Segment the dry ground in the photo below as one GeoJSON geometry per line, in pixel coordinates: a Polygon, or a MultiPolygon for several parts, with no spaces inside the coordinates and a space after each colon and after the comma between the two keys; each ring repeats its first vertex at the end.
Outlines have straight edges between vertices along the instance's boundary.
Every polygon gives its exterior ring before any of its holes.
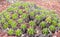
{"type": "Polygon", "coordinates": [[[56,13],[60,15],[60,0],[49,0],[51,1],[47,0],[25,0],[31,2],[35,2],[36,4],[44,7],[50,9],[56,10],[56,13]]]}

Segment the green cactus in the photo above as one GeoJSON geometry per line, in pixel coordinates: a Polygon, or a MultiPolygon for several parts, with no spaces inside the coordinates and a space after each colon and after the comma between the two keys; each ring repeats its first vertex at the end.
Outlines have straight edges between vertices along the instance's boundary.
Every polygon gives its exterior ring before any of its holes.
{"type": "Polygon", "coordinates": [[[53,20],[52,23],[52,25],[57,26],[57,22],[53,20]]]}
{"type": "Polygon", "coordinates": [[[18,28],[15,32],[15,33],[17,36],[21,36],[22,35],[22,31],[19,29],[18,28]]]}
{"type": "Polygon", "coordinates": [[[10,19],[10,15],[9,14],[5,16],[7,18],[5,19],[10,19]]]}
{"type": "Polygon", "coordinates": [[[29,8],[25,8],[25,9],[28,13],[29,9],[29,8]]]}
{"type": "Polygon", "coordinates": [[[53,20],[57,22],[58,21],[58,17],[53,17],[53,20]]]}
{"type": "Polygon", "coordinates": [[[10,16],[9,12],[4,12],[3,14],[6,19],[10,19],[10,16]]]}
{"type": "Polygon", "coordinates": [[[29,3],[23,3],[23,5],[22,6],[26,8],[27,7],[29,6],[27,4],[29,3]]]}
{"type": "Polygon", "coordinates": [[[15,14],[12,14],[12,19],[14,19],[18,18],[18,14],[17,13],[13,13],[15,14]]]}
{"type": "Polygon", "coordinates": [[[57,26],[60,27],[60,23],[58,23],[57,26]]]}
{"type": "Polygon", "coordinates": [[[1,17],[1,23],[5,23],[6,21],[4,17],[1,17]]]}
{"type": "Polygon", "coordinates": [[[17,24],[16,22],[11,19],[9,19],[8,22],[8,24],[10,24],[12,28],[15,28],[17,24]]]}
{"type": "Polygon", "coordinates": [[[41,20],[43,18],[39,15],[36,15],[35,18],[37,20],[41,20]]]}
{"type": "Polygon", "coordinates": [[[44,13],[46,11],[43,9],[41,9],[40,12],[44,13]]]}
{"type": "Polygon", "coordinates": [[[42,18],[46,17],[44,13],[43,13],[39,16],[42,18]]]}
{"type": "Polygon", "coordinates": [[[27,28],[26,24],[21,24],[21,26],[19,26],[23,29],[26,29],[27,28]]]}
{"type": "Polygon", "coordinates": [[[42,21],[40,24],[40,25],[42,28],[46,27],[46,22],[42,21]]]}
{"type": "Polygon", "coordinates": [[[18,10],[18,12],[19,14],[23,14],[23,11],[22,10],[18,10]]]}
{"type": "Polygon", "coordinates": [[[34,12],[39,13],[40,11],[41,10],[35,9],[34,12]]]}
{"type": "Polygon", "coordinates": [[[12,11],[17,11],[18,9],[18,7],[14,7],[14,10],[12,11]]]}
{"type": "Polygon", "coordinates": [[[52,21],[51,16],[50,16],[48,17],[47,17],[45,21],[48,23],[51,23],[52,21]]]}
{"type": "Polygon", "coordinates": [[[14,8],[13,7],[9,7],[7,10],[8,12],[9,10],[9,12],[14,10],[14,8]]]}
{"type": "Polygon", "coordinates": [[[44,28],[42,31],[43,34],[47,35],[49,33],[48,28],[44,28]]]}
{"type": "Polygon", "coordinates": [[[6,10],[10,12],[18,10],[18,7],[10,7],[6,10]]]}
{"type": "Polygon", "coordinates": [[[18,23],[22,23],[23,21],[23,19],[21,17],[19,20],[18,18],[18,23]]]}
{"type": "Polygon", "coordinates": [[[34,16],[35,14],[33,11],[29,13],[31,15],[29,16],[34,16]]]}
{"type": "Polygon", "coordinates": [[[33,27],[36,25],[34,21],[29,21],[29,25],[33,27]]]}
{"type": "MultiPolygon", "coordinates": [[[[56,19],[57,16],[57,14],[54,13],[54,14],[52,14],[53,19],[56,19]]],[[[53,12],[52,12],[53,13],[53,12]]]]}
{"type": "Polygon", "coordinates": [[[33,28],[29,28],[27,31],[28,34],[30,35],[34,35],[35,31],[33,28]]]}
{"type": "Polygon", "coordinates": [[[16,28],[17,24],[15,21],[11,23],[11,27],[14,28],[16,28]]]}
{"type": "Polygon", "coordinates": [[[3,14],[4,16],[9,15],[9,12],[5,11],[3,14]]]}
{"type": "Polygon", "coordinates": [[[14,21],[11,19],[10,19],[8,20],[8,24],[10,24],[14,21]]]}
{"type": "Polygon", "coordinates": [[[56,30],[55,27],[56,26],[50,25],[49,28],[51,31],[55,31],[56,30]]]}
{"type": "Polygon", "coordinates": [[[13,29],[9,29],[8,32],[9,36],[10,35],[14,34],[14,30],[13,29]]]}
{"type": "Polygon", "coordinates": [[[17,2],[13,4],[10,6],[17,7],[23,5],[19,2],[17,2]]]}
{"type": "Polygon", "coordinates": [[[4,29],[8,28],[8,23],[4,23],[3,26],[4,29]]]}
{"type": "Polygon", "coordinates": [[[26,19],[28,15],[25,13],[23,13],[21,17],[23,18],[21,19],[26,19]]]}
{"type": "Polygon", "coordinates": [[[45,17],[45,14],[40,14],[42,15],[36,15],[35,18],[40,21],[41,20],[45,17]]]}

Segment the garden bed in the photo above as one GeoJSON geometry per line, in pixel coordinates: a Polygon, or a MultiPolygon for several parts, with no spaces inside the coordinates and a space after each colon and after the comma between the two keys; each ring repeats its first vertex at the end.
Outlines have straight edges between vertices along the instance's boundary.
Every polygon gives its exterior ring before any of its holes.
{"type": "Polygon", "coordinates": [[[7,35],[11,36],[24,37],[52,37],[53,33],[58,32],[56,31],[60,29],[60,20],[58,15],[56,14],[55,13],[53,10],[45,9],[41,7],[36,5],[36,4],[25,2],[17,2],[13,4],[10,5],[12,6],[10,6],[5,10],[1,13],[0,14],[0,25],[1,27],[0,28],[2,31],[7,33],[7,35]]]}

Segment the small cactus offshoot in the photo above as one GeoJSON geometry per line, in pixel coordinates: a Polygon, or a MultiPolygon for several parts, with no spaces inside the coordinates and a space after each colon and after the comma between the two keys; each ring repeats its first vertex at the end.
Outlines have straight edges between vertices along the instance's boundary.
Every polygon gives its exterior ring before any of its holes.
{"type": "Polygon", "coordinates": [[[52,23],[50,22],[52,21],[50,16],[46,18],[46,22],[48,23],[52,23]]]}
{"type": "Polygon", "coordinates": [[[4,23],[3,26],[4,29],[8,28],[8,23],[4,23]]]}
{"type": "Polygon", "coordinates": [[[18,23],[22,23],[23,21],[23,19],[21,17],[19,20],[18,18],[18,23]]]}
{"type": "Polygon", "coordinates": [[[9,29],[8,32],[9,36],[10,35],[14,34],[14,30],[13,29],[9,29]]]}
{"type": "Polygon", "coordinates": [[[29,21],[29,25],[33,27],[36,25],[34,21],[29,21]]]}
{"type": "Polygon", "coordinates": [[[51,25],[50,24],[49,28],[51,31],[55,31],[56,30],[55,26],[51,25]]]}
{"type": "Polygon", "coordinates": [[[25,13],[23,13],[21,17],[23,18],[21,19],[26,19],[27,18],[27,14],[25,13]]]}
{"type": "Polygon", "coordinates": [[[18,14],[14,13],[13,15],[12,13],[12,19],[14,19],[18,18],[18,14]]]}
{"type": "Polygon", "coordinates": [[[60,23],[58,23],[57,26],[60,27],[60,23]]]}
{"type": "Polygon", "coordinates": [[[43,34],[47,35],[49,33],[48,28],[44,28],[42,31],[43,34]]]}
{"type": "Polygon", "coordinates": [[[35,31],[33,28],[29,28],[27,31],[29,35],[34,35],[35,31]]]}
{"type": "Polygon", "coordinates": [[[18,10],[18,12],[19,14],[23,14],[23,11],[22,10],[18,10]]]}
{"type": "Polygon", "coordinates": [[[42,19],[41,15],[36,15],[35,18],[37,20],[41,20],[42,19]]]}
{"type": "Polygon", "coordinates": [[[12,7],[10,7],[6,10],[10,12],[11,10],[12,12],[14,8],[12,7]]]}
{"type": "Polygon", "coordinates": [[[5,12],[4,17],[5,15],[6,19],[10,19],[10,14],[7,13],[7,15],[5,12]]]}
{"type": "Polygon", "coordinates": [[[36,14],[34,12],[30,12],[30,16],[34,16],[36,14]]]}
{"type": "Polygon", "coordinates": [[[22,35],[22,31],[19,29],[18,28],[15,32],[15,33],[17,36],[21,36],[22,35]]]}
{"type": "Polygon", "coordinates": [[[21,29],[26,29],[27,28],[26,24],[21,24],[21,29]]]}
{"type": "Polygon", "coordinates": [[[11,25],[12,28],[16,28],[17,24],[16,22],[12,22],[11,25]]]}
{"type": "Polygon", "coordinates": [[[46,27],[46,22],[42,21],[40,24],[40,25],[42,28],[46,27]]]}
{"type": "Polygon", "coordinates": [[[57,21],[54,21],[53,19],[52,24],[52,25],[57,26],[57,21]]]}
{"type": "Polygon", "coordinates": [[[1,23],[5,23],[6,19],[5,21],[5,18],[2,17],[1,19],[1,23]]]}

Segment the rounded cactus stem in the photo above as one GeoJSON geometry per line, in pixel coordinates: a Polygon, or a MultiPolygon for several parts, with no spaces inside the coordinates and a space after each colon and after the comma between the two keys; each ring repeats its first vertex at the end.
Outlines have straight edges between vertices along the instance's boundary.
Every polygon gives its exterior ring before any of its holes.
{"type": "Polygon", "coordinates": [[[29,35],[34,35],[35,31],[33,28],[29,28],[27,32],[28,32],[29,35]]]}
{"type": "Polygon", "coordinates": [[[20,25],[23,21],[23,19],[21,17],[19,20],[18,18],[18,23],[20,23],[20,25]]]}
{"type": "Polygon", "coordinates": [[[21,14],[19,15],[23,14],[23,11],[22,10],[18,10],[18,14],[21,14]]]}
{"type": "Polygon", "coordinates": [[[34,21],[29,21],[29,25],[33,27],[36,25],[34,21]]]}
{"type": "Polygon", "coordinates": [[[22,35],[22,31],[19,29],[18,28],[15,32],[15,33],[17,36],[21,36],[22,35]]]}
{"type": "Polygon", "coordinates": [[[60,29],[60,23],[59,23],[57,25],[60,29]]]}
{"type": "Polygon", "coordinates": [[[40,25],[42,28],[46,27],[46,22],[42,21],[40,24],[40,25]]]}
{"type": "Polygon", "coordinates": [[[4,23],[3,26],[4,29],[8,28],[8,23],[4,23]]]}
{"type": "Polygon", "coordinates": [[[52,22],[51,17],[52,16],[50,16],[46,18],[46,22],[51,23],[52,22]]]}
{"type": "Polygon", "coordinates": [[[23,13],[21,17],[24,19],[26,19],[28,15],[25,13],[23,13]]]}
{"type": "Polygon", "coordinates": [[[48,28],[44,28],[42,31],[43,34],[47,35],[49,33],[48,28]]]}
{"type": "Polygon", "coordinates": [[[27,27],[26,24],[21,24],[21,28],[24,29],[28,28],[27,27]]]}
{"type": "Polygon", "coordinates": [[[57,26],[57,21],[54,21],[53,19],[52,24],[52,25],[57,26]]]}
{"type": "Polygon", "coordinates": [[[14,31],[13,29],[9,29],[8,32],[9,35],[11,35],[15,32],[14,31]]]}
{"type": "Polygon", "coordinates": [[[55,26],[51,25],[50,24],[49,28],[53,33],[56,29],[55,26]]]}
{"type": "Polygon", "coordinates": [[[18,14],[14,13],[13,15],[12,13],[12,19],[14,19],[18,18],[18,14]]]}

